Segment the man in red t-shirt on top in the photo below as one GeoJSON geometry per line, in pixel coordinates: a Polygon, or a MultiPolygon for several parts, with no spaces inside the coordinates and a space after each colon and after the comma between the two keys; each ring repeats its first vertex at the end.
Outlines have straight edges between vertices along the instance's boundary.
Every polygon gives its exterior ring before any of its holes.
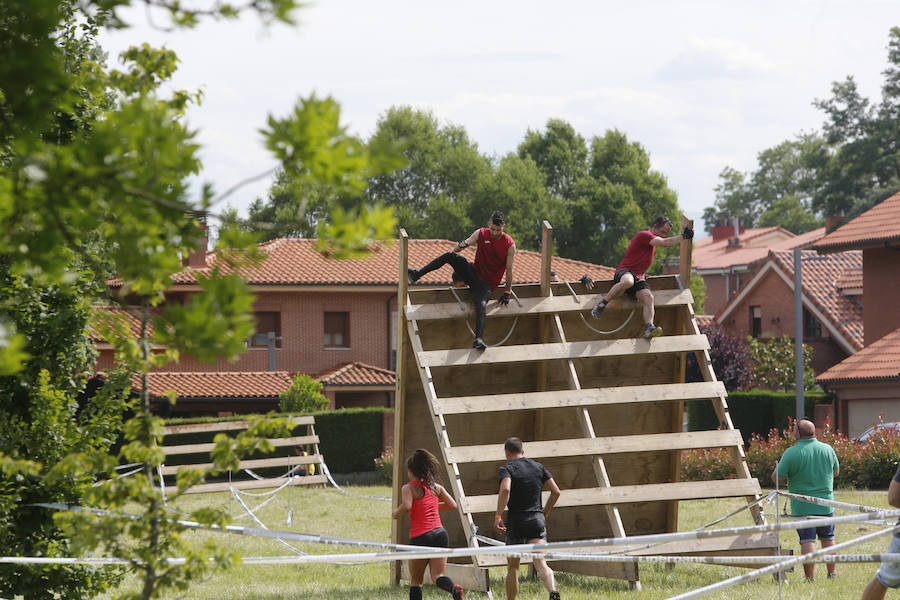
{"type": "Polygon", "coordinates": [[[504,214],[496,210],[491,216],[488,227],[478,229],[466,239],[458,242],[453,251],[441,255],[420,269],[408,268],[408,278],[410,283],[414,283],[424,275],[447,264],[453,266],[453,282],[466,282],[472,292],[476,315],[475,337],[472,348],[483,350],[487,347],[482,339],[485,323],[486,305],[493,289],[498,287],[505,272],[506,276],[505,292],[497,299],[501,305],[507,306],[511,297],[511,290],[513,279],[513,265],[516,248],[513,239],[504,232],[505,222],[504,214]],[[458,254],[461,250],[477,242],[476,254],[474,264],[458,254]]]}
{"type": "Polygon", "coordinates": [[[646,278],[646,272],[651,265],[656,247],[668,247],[677,245],[684,239],[692,239],[694,231],[686,227],[681,235],[666,237],[672,229],[672,224],[666,216],[660,216],[654,222],[650,229],[637,233],[631,241],[622,260],[616,270],[613,280],[614,284],[605,297],[598,302],[591,312],[592,317],[599,319],[608,302],[625,292],[642,304],[645,326],[642,336],[647,339],[662,335],[662,328],[654,324],[654,299],[646,278]]]}

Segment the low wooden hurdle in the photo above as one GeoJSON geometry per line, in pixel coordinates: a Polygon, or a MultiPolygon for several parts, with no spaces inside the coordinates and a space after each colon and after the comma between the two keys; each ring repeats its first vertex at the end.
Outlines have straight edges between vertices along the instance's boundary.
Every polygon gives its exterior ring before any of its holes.
{"type": "MultiPolygon", "coordinates": [[[[200,484],[189,488],[186,493],[218,492],[230,489],[254,489],[278,487],[289,481],[289,485],[327,484],[327,477],[322,472],[321,464],[322,460],[318,449],[319,438],[315,432],[314,416],[301,416],[291,418],[296,427],[305,427],[305,435],[282,438],[273,438],[268,440],[276,449],[272,457],[240,461],[240,469],[256,469],[276,467],[286,467],[283,475],[261,479],[238,480],[200,484]],[[288,477],[295,469],[305,465],[308,475],[288,477]],[[306,454],[300,455],[293,450],[298,447],[304,447],[306,454]]],[[[180,468],[206,469],[213,465],[208,462],[210,451],[215,447],[213,442],[188,444],[163,445],[162,448],[167,458],[175,456],[190,456],[198,461],[174,465],[163,465],[160,472],[164,476],[174,476],[180,468]]],[[[220,422],[169,426],[165,428],[164,442],[175,436],[245,430],[250,426],[252,421],[228,421],[220,422]]]]}
{"type": "MultiPolygon", "coordinates": [[[[664,328],[664,336],[642,340],[641,306],[625,296],[612,300],[599,321],[590,319],[589,311],[613,282],[598,281],[590,292],[580,283],[551,282],[552,228],[544,221],[541,284],[513,285],[516,298],[503,308],[492,301],[487,310],[487,344],[513,329],[504,345],[481,351],[471,349],[472,337],[464,321],[475,314],[466,291],[459,302],[450,289],[407,289],[408,238],[402,229],[400,238],[398,343],[393,500],[398,503],[406,457],[417,448],[426,448],[445,462],[445,482],[459,504],[457,519],[447,512],[443,519],[453,547],[481,547],[476,535],[495,536],[493,521],[498,491],[497,468],[505,462],[503,443],[510,436],[520,437],[525,443],[525,455],[546,464],[563,492],[547,523],[550,542],[677,532],[679,501],[732,497],[759,500],[762,491],[746,465],[741,436],[729,417],[725,388],[711,368],[708,339],[698,329],[687,284],[690,271],[690,243],[682,242],[681,276],[649,277],[655,300],[656,322],[664,328]],[[679,482],[682,449],[728,448],[736,468],[735,479],[679,482]],[[720,423],[718,430],[682,432],[684,401],[712,402],[720,423]],[[704,381],[685,383],[685,364],[688,353],[696,355],[704,381]],[[625,323],[630,311],[639,317],[625,323]]],[[[668,544],[648,550],[635,549],[634,554],[775,554],[779,546],[777,534],[771,532],[668,544]]],[[[466,588],[488,590],[487,567],[506,564],[503,556],[479,555],[469,564],[448,564],[448,575],[466,588]]],[[[627,580],[639,589],[638,564],[556,561],[553,569],[627,580]]],[[[404,544],[408,536],[408,519],[393,521],[391,542],[404,544]]],[[[394,563],[390,580],[397,584],[404,575],[403,566],[394,563]]],[[[758,505],[752,511],[757,525],[766,522],[758,505]]]]}

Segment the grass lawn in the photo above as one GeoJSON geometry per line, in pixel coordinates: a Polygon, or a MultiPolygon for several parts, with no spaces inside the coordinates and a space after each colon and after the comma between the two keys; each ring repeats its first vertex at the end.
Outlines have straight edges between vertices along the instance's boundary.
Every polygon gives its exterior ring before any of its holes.
{"type": "MultiPolygon", "coordinates": [[[[388,584],[388,563],[362,565],[242,565],[230,571],[193,583],[187,591],[169,594],[166,598],[198,600],[346,600],[404,599],[408,597],[407,586],[394,587],[388,584]]],[[[345,487],[356,496],[348,496],[330,488],[284,490],[256,513],[268,528],[356,539],[388,542],[390,533],[390,502],[359,497],[365,495],[390,496],[388,487],[345,487]],[[288,514],[292,514],[292,524],[287,526],[288,514]]],[[[661,564],[640,565],[643,590],[638,595],[642,600],[663,599],[743,573],[748,570],[719,566],[678,563],[672,570],[661,564]]],[[[797,568],[782,587],[781,599],[857,599],[877,568],[876,564],[848,564],[838,564],[837,580],[825,580],[824,565],[817,565],[817,581],[811,585],[803,581],[801,566],[797,568]]],[[[629,597],[628,584],[621,581],[558,573],[557,579],[562,598],[569,600],[589,600],[629,597]]],[[[681,530],[686,531],[726,514],[741,505],[739,499],[683,502],[680,510],[681,530]]],[[[291,555],[292,551],[273,540],[226,534],[215,534],[220,543],[244,556],[291,555]]],[[[732,588],[706,597],[735,599],[779,598],[778,585],[770,577],[732,588]]],[[[227,504],[236,518],[244,512],[228,493],[185,497],[183,503],[187,509],[205,504],[227,504]]],[[[886,507],[886,492],[839,491],[835,499],[847,502],[886,507]]],[[[539,581],[527,579],[524,566],[521,570],[519,599],[546,599],[546,593],[539,581]]],[[[854,524],[837,527],[837,542],[845,541],[875,530],[882,526],[854,524]]],[[[326,554],[367,550],[341,546],[296,544],[303,552],[326,554]]],[[[491,586],[495,598],[505,598],[504,584],[505,568],[493,568],[491,572],[491,586]]],[[[846,550],[842,553],[876,553],[885,551],[889,539],[885,538],[846,550]]],[[[797,533],[790,531],[782,534],[782,546],[799,554],[797,533]]],[[[719,525],[723,527],[738,527],[752,524],[747,513],[742,513],[719,525]]],[[[433,586],[425,586],[424,599],[446,599],[450,596],[433,586]]],[[[234,519],[233,525],[257,527],[248,517],[234,519]]],[[[199,542],[214,534],[191,531],[190,535],[199,542]]],[[[467,592],[466,598],[485,598],[483,593],[467,592]]],[[[254,498],[248,502],[252,509],[261,500],[254,498]]],[[[547,527],[552,539],[552,515],[547,527]]]]}

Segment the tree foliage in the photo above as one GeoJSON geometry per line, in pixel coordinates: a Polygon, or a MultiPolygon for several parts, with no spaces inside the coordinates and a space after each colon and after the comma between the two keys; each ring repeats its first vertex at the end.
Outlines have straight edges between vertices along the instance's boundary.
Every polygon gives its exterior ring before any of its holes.
{"type": "MultiPolygon", "coordinates": [[[[709,354],[713,370],[717,378],[722,381],[726,389],[730,391],[747,389],[751,382],[751,363],[747,343],[742,339],[730,334],[714,322],[699,324],[700,332],[708,338],[710,346],[709,354]]],[[[686,376],[688,381],[703,381],[702,375],[693,354],[689,354],[686,369],[686,376]]]]}
{"type": "MultiPolygon", "coordinates": [[[[194,132],[184,124],[184,112],[200,95],[182,89],[163,94],[160,84],[169,81],[179,62],[175,53],[140,44],[124,52],[122,70],[108,70],[95,37],[103,27],[125,26],[114,13],[131,0],[11,0],[0,5],[0,251],[4,257],[0,277],[0,426],[5,433],[0,439],[0,537],[9,554],[53,556],[95,552],[128,560],[140,581],[139,590],[122,596],[150,600],[213,568],[230,566],[237,558],[209,544],[199,549],[185,545],[180,511],[168,509],[153,479],[161,462],[162,421],[151,412],[148,373],[184,355],[203,361],[236,357],[253,328],[252,297],[240,270],[258,264],[257,238],[226,222],[219,231],[216,265],[187,302],[166,303],[166,293],[185,256],[203,239],[198,220],[215,217],[210,208],[221,199],[209,184],[194,198],[186,180],[201,168],[194,132]],[[99,393],[84,393],[94,359],[86,325],[93,304],[120,307],[90,322],[90,335],[112,343],[121,372],[111,373],[99,393]],[[107,509],[108,515],[48,511],[27,505],[35,500],[55,500],[107,509]],[[141,465],[140,473],[120,478],[114,470],[119,461],[141,465]],[[117,455],[110,456],[109,447],[119,436],[124,440],[117,455]],[[114,276],[122,285],[114,294],[105,283],[114,276]],[[186,557],[185,564],[168,564],[171,557],[186,557]],[[125,406],[135,415],[122,425],[125,406]],[[124,392],[135,382],[134,402],[124,392]]],[[[387,146],[369,145],[345,133],[336,101],[303,98],[286,117],[270,117],[263,134],[282,171],[311,187],[325,187],[343,200],[320,226],[321,249],[337,256],[358,254],[396,226],[391,209],[361,207],[359,199],[368,179],[399,163],[387,146]]],[[[38,566],[0,570],[0,596],[42,598],[91,596],[116,580],[109,574],[77,568],[38,566]]],[[[209,469],[180,472],[169,501],[209,474],[236,467],[240,455],[272,449],[264,438],[290,435],[291,425],[283,419],[263,420],[236,437],[218,436],[209,469]]],[[[290,21],[296,0],[268,0],[242,5],[147,0],[146,4],[167,11],[173,27],[192,26],[205,17],[233,18],[249,10],[268,20],[290,21]]],[[[203,524],[224,524],[227,516],[219,509],[204,509],[190,517],[203,524]]]]}
{"type": "MultiPolygon", "coordinates": [[[[794,340],[785,335],[780,337],[766,340],[748,337],[749,351],[750,357],[753,362],[753,386],[769,389],[791,390],[795,388],[796,376],[794,340]]],[[[804,388],[811,390],[820,389],[815,380],[815,374],[811,366],[813,350],[809,345],[803,344],[804,388]]]]}
{"type": "Polygon", "coordinates": [[[737,216],[746,227],[779,225],[799,234],[821,226],[824,216],[845,215],[852,218],[900,190],[900,51],[900,26],[889,30],[887,51],[888,67],[884,70],[880,102],[862,96],[852,75],[832,84],[830,98],[814,100],[814,105],[824,113],[825,119],[820,131],[804,133],[761,152],[757,158],[758,168],[750,173],[742,173],[728,166],[721,172],[714,205],[704,210],[704,220],[707,230],[718,224],[726,224],[737,216]]]}
{"type": "Polygon", "coordinates": [[[322,392],[322,383],[306,374],[298,373],[294,377],[290,388],[280,394],[280,411],[284,413],[300,412],[305,413],[323,410],[329,406],[329,400],[322,392]]]}

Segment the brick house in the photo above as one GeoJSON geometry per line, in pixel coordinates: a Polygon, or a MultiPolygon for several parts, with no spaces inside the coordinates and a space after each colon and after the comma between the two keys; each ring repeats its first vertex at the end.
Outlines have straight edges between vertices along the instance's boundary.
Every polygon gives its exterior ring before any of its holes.
{"type": "Polygon", "coordinates": [[[864,311],[864,349],[824,372],[816,379],[819,383],[834,391],[837,399],[837,427],[850,436],[857,436],[881,417],[886,421],[900,421],[900,309],[897,302],[900,297],[900,231],[897,226],[900,221],[900,194],[896,194],[831,233],[815,244],[813,248],[824,256],[832,256],[852,250],[862,253],[861,275],[853,284],[861,288],[864,311]]]}
{"type": "MultiPolygon", "coordinates": [[[[243,273],[256,297],[254,310],[259,329],[247,342],[247,351],[232,362],[222,359],[211,366],[186,357],[149,376],[154,397],[171,388],[180,396],[172,414],[215,415],[221,413],[266,411],[277,407],[279,393],[290,385],[290,377],[279,376],[282,388],[273,387],[271,378],[261,374],[305,372],[318,378],[332,408],[393,405],[396,341],[399,250],[397,245],[379,247],[365,259],[339,260],[326,258],[315,250],[316,239],[282,239],[265,242],[258,247],[265,258],[261,265],[243,273]]],[[[184,271],[175,275],[166,301],[183,302],[199,289],[196,275],[209,272],[216,261],[216,252],[192,252],[184,271]]],[[[551,266],[562,280],[576,280],[586,273],[597,279],[610,279],[614,272],[611,268],[554,256],[551,266]]],[[[409,241],[409,264],[419,266],[455,247],[456,241],[428,239],[409,241]]],[[[534,283],[540,280],[540,253],[518,250],[513,274],[517,283],[534,283]]],[[[451,269],[444,268],[426,275],[416,286],[450,286],[451,269]]],[[[97,339],[98,356],[97,370],[113,367],[112,347],[97,339]]],[[[134,335],[137,321],[126,310],[101,308],[127,321],[134,335]]],[[[461,252],[470,260],[474,259],[473,247],[461,252]]]]}
{"type": "MultiPolygon", "coordinates": [[[[706,287],[706,298],[704,302],[704,313],[715,315],[751,281],[767,259],[770,253],[791,250],[796,247],[805,248],[825,235],[825,228],[820,228],[800,235],[796,235],[780,227],[746,228],[725,225],[714,227],[711,236],[695,241],[692,253],[692,271],[702,276],[706,287]]],[[[678,267],[671,263],[664,268],[664,274],[677,273],[678,267]]]]}
{"type": "MultiPolygon", "coordinates": [[[[821,255],[812,250],[801,250],[802,297],[804,342],[813,348],[812,368],[818,374],[863,349],[863,308],[859,280],[862,264],[862,253],[858,251],[843,252],[830,255],[821,255]]],[[[786,335],[793,338],[795,333],[794,304],[794,268],[792,251],[773,251],[732,301],[724,306],[715,317],[716,322],[739,337],[771,338],[786,335]]]]}

